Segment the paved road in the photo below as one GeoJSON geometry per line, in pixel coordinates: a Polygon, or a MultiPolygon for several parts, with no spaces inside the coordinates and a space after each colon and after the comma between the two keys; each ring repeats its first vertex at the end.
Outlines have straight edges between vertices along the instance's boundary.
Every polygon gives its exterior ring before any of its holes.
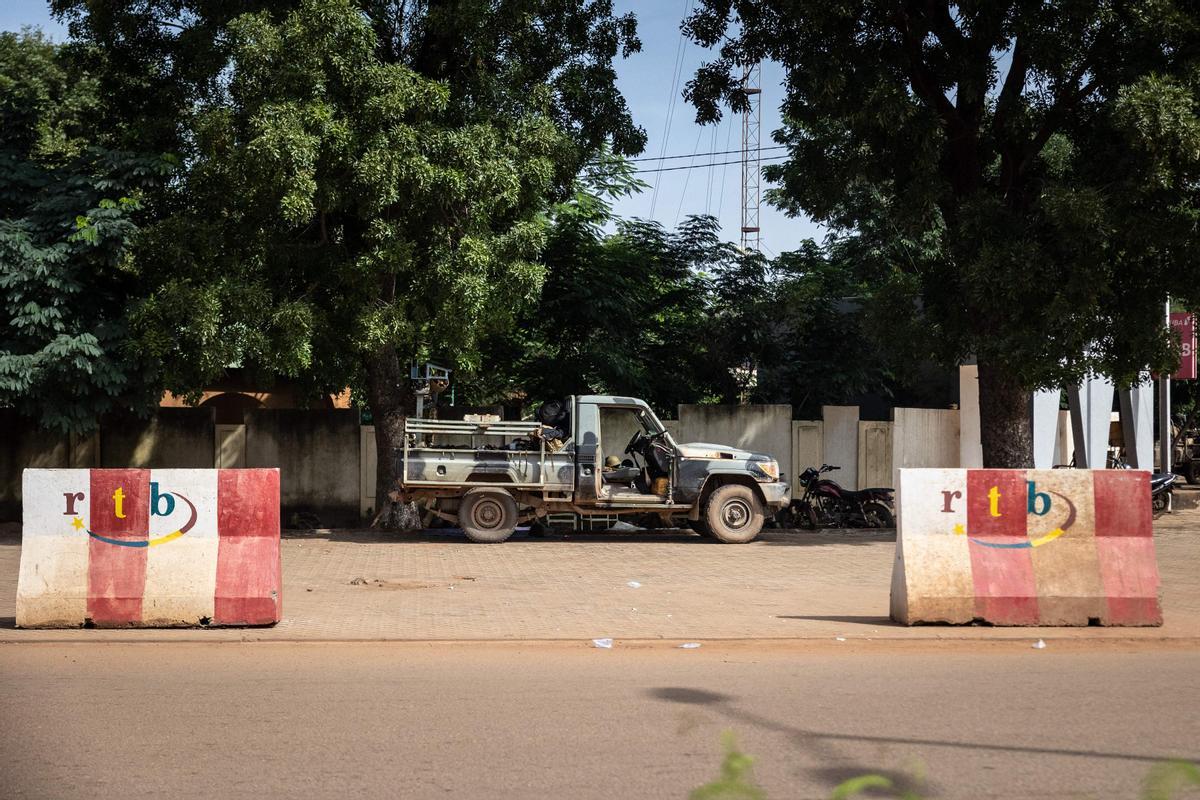
{"type": "Polygon", "coordinates": [[[733,730],[743,750],[757,757],[756,776],[771,798],[824,798],[840,779],[872,769],[914,778],[928,798],[1132,798],[1153,762],[1168,757],[1200,758],[1200,652],[1183,643],[1126,645],[1065,642],[1040,651],[1011,640],[987,645],[959,642],[705,644],[702,649],[620,648],[608,651],[563,644],[246,643],[212,644],[0,645],[0,795],[11,798],[296,797],[681,798],[717,773],[721,731],[733,730]]]}

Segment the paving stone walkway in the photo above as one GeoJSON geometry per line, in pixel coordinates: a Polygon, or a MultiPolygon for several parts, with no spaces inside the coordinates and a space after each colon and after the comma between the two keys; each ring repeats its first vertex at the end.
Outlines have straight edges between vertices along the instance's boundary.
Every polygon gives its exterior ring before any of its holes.
{"type": "Polygon", "coordinates": [[[770,531],[750,545],[722,545],[684,532],[582,533],[535,538],[520,534],[502,545],[477,545],[450,531],[427,531],[418,535],[381,535],[367,531],[286,532],[283,540],[284,621],[272,628],[241,630],[93,630],[25,631],[13,628],[20,543],[12,527],[0,539],[0,641],[317,640],[586,640],[603,637],[627,640],[804,639],[977,639],[1096,638],[1200,640],[1200,508],[1165,516],[1156,523],[1156,545],[1164,589],[1165,625],[1161,628],[1020,629],[937,626],[902,628],[886,620],[895,535],[866,532],[821,533],[770,531]]]}

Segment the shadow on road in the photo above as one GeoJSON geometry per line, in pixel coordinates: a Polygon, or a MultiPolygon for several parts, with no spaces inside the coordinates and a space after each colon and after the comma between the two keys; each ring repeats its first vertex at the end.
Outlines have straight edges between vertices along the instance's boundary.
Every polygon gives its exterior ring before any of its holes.
{"type": "Polygon", "coordinates": [[[791,620],[821,621],[868,625],[876,627],[880,626],[901,627],[907,627],[893,622],[888,616],[860,615],[776,615],[776,619],[791,620]]]}
{"type": "MultiPolygon", "coordinates": [[[[1194,762],[1200,760],[1200,754],[1184,755],[1177,754],[1157,755],[1012,744],[998,744],[982,742],[915,737],[837,733],[810,729],[775,721],[754,713],[742,710],[735,705],[737,698],[703,690],[684,687],[662,687],[644,690],[653,699],[692,705],[702,704],[723,714],[731,720],[764,730],[788,736],[799,746],[812,751],[824,761],[844,761],[831,745],[837,742],[871,743],[885,745],[907,745],[1028,754],[1110,759],[1154,763],[1175,759],[1194,762]]],[[[824,768],[819,768],[813,774],[824,775],[824,768]]],[[[855,769],[852,774],[863,774],[862,770],[855,769]]]]}

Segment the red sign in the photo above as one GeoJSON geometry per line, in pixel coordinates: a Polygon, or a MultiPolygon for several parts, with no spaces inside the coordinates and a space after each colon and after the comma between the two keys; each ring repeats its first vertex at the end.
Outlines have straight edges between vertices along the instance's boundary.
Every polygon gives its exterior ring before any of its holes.
{"type": "Polygon", "coordinates": [[[1194,315],[1188,312],[1176,312],[1170,314],[1170,322],[1172,327],[1180,336],[1182,347],[1182,356],[1179,370],[1171,377],[1175,380],[1197,380],[1197,335],[1194,315]]]}

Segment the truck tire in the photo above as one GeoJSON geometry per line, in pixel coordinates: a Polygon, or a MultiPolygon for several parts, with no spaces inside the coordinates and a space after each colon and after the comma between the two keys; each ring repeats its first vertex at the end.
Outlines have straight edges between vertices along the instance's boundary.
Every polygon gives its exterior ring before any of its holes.
{"type": "Polygon", "coordinates": [[[708,528],[706,521],[703,518],[698,520],[690,520],[687,522],[687,526],[696,533],[705,538],[713,538],[712,534],[708,528]]]}
{"type": "Polygon", "coordinates": [[[727,484],[716,489],[709,497],[705,513],[705,520],[712,536],[725,543],[748,543],[758,536],[764,522],[764,516],[761,504],[751,488],[740,484],[727,484]]]}
{"type": "Polygon", "coordinates": [[[518,516],[516,502],[508,492],[503,490],[483,488],[473,488],[464,494],[459,506],[458,517],[459,524],[471,541],[481,543],[500,543],[509,538],[515,530],[518,516]]]}

